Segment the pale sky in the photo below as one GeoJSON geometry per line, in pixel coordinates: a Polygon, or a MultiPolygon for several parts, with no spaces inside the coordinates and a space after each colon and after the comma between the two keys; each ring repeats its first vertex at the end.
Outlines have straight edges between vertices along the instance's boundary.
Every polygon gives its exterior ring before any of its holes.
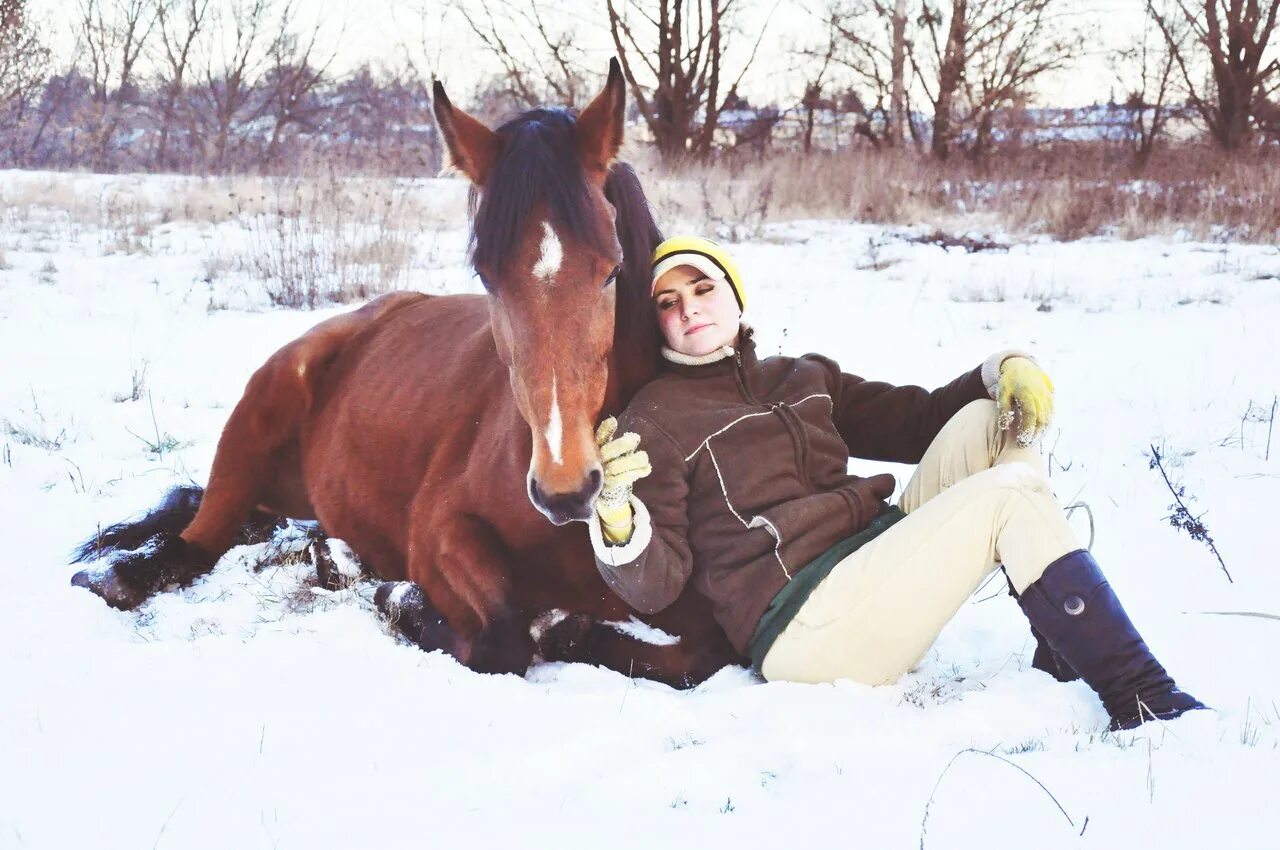
{"type": "MultiPolygon", "coordinates": [[[[475,47],[474,36],[447,4],[433,0],[294,0],[300,20],[321,21],[328,51],[336,52],[334,68],[340,72],[368,61],[396,66],[408,58],[427,71],[436,71],[460,101],[493,62],[475,47]]],[[[738,41],[744,53],[769,18],[758,57],[742,87],[746,95],[757,103],[776,101],[782,106],[795,100],[801,84],[789,51],[800,43],[821,38],[821,29],[810,9],[822,9],[826,0],[742,0],[741,26],[746,35],[738,41]]],[[[1143,0],[1062,0],[1067,15],[1092,27],[1093,34],[1084,53],[1066,71],[1042,82],[1039,101],[1067,107],[1107,100],[1116,84],[1104,58],[1109,50],[1137,39],[1143,28],[1143,0]]],[[[604,0],[556,0],[548,5],[555,10],[554,21],[572,21],[577,42],[603,71],[614,51],[607,29],[604,0]]],[[[57,49],[64,57],[72,53],[71,31],[78,0],[31,0],[33,7],[55,28],[57,49]]]]}

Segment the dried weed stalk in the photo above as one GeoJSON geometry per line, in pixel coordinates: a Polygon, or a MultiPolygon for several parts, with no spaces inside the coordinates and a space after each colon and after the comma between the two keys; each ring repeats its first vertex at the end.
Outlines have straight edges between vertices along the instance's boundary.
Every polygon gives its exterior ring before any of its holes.
{"type": "Polygon", "coordinates": [[[1166,485],[1174,497],[1175,502],[1169,506],[1172,513],[1166,518],[1174,528],[1186,531],[1192,539],[1204,543],[1210,550],[1218,561],[1230,583],[1234,581],[1216,547],[1209,531],[1202,521],[1203,514],[1193,517],[1184,500],[1194,500],[1193,496],[1186,495],[1185,486],[1180,484],[1176,485],[1171,481],[1163,465],[1163,459],[1158,449],[1151,443],[1152,458],[1149,464],[1149,469],[1158,469],[1166,485]]]}

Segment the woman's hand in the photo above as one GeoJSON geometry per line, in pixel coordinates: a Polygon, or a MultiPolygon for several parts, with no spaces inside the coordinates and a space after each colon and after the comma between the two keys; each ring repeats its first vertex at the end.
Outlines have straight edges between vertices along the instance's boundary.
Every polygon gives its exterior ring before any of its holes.
{"type": "Polygon", "coordinates": [[[1001,364],[997,399],[999,415],[998,422],[1001,430],[1011,430],[1020,446],[1028,446],[1038,440],[1052,418],[1054,410],[1054,385],[1048,375],[1034,362],[1024,357],[1011,357],[1001,364]]]}
{"type": "Polygon", "coordinates": [[[652,472],[647,453],[639,449],[640,435],[629,432],[613,438],[618,422],[613,416],[602,421],[596,432],[596,440],[600,450],[604,471],[604,485],[596,501],[596,512],[600,519],[604,536],[610,543],[623,544],[629,540],[633,531],[633,510],[630,503],[633,486],[636,481],[652,472]]]}

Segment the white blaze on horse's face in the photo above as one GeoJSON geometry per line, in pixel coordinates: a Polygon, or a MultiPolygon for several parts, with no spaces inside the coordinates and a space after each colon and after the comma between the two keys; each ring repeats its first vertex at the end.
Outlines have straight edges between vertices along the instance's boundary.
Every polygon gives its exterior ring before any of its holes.
{"type": "Polygon", "coordinates": [[[553,462],[557,465],[563,464],[563,430],[558,398],[557,380],[553,370],[551,404],[547,427],[544,434],[553,462]]]}
{"type": "Polygon", "coordinates": [[[532,269],[533,275],[550,285],[555,283],[555,276],[558,272],[563,261],[563,251],[561,243],[552,225],[544,221],[542,225],[544,233],[540,246],[540,254],[532,269]]]}

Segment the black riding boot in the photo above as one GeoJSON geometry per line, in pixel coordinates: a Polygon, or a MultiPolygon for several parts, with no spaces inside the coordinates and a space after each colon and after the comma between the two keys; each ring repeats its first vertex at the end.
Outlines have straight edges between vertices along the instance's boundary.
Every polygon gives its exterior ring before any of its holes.
{"type": "MultiPolygon", "coordinates": [[[[1053,676],[1057,681],[1065,683],[1078,680],[1080,676],[1066,661],[1051,648],[1037,629],[1033,625],[1030,630],[1036,643],[1031,666],[1053,676]]],[[[1019,596],[1005,571],[1005,576],[1009,591],[1009,595],[1018,600],[1019,596]]]]}
{"type": "Polygon", "coordinates": [[[1021,595],[1018,602],[1036,632],[1099,695],[1111,718],[1111,730],[1131,729],[1152,718],[1171,719],[1191,710],[1206,708],[1197,699],[1179,690],[1164,668],[1157,661],[1133,625],[1090,553],[1081,549],[1057,559],[1021,595]]]}

